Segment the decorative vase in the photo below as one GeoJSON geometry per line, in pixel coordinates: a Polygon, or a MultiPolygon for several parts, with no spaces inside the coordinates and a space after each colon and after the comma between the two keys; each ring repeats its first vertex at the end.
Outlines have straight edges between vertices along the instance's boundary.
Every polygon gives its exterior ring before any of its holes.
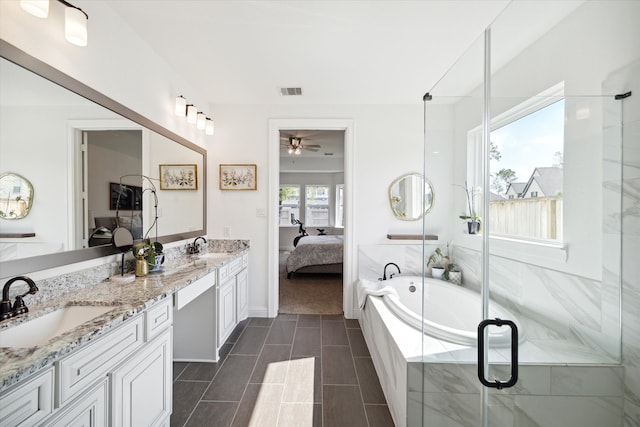
{"type": "Polygon", "coordinates": [[[143,277],[147,275],[149,271],[147,260],[143,257],[136,259],[135,270],[135,276],[138,277],[143,277]]]}
{"type": "Polygon", "coordinates": [[[470,221],[472,222],[467,222],[468,230],[468,234],[477,234],[479,230],[480,226],[480,223],[477,221],[470,221]]]}
{"type": "Polygon", "coordinates": [[[161,269],[161,265],[164,260],[164,255],[160,254],[155,256],[155,262],[152,266],[150,263],[148,264],[149,270],[149,272],[155,272],[160,270],[161,269]]]}
{"type": "Polygon", "coordinates": [[[449,282],[458,285],[462,285],[462,272],[458,271],[450,271],[449,274],[449,282]]]}
{"type": "Polygon", "coordinates": [[[442,279],[445,269],[440,267],[432,267],[431,269],[431,273],[433,278],[442,279]]]}

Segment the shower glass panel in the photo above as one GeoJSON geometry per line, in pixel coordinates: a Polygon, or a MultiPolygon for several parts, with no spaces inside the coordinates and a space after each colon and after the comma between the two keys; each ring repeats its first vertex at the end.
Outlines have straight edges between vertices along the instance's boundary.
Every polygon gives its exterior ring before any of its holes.
{"type": "MultiPolygon", "coordinates": [[[[408,425],[578,425],[583,426],[622,425],[623,416],[621,303],[622,299],[622,147],[624,99],[615,99],[638,85],[639,48],[632,16],[639,17],[640,7],[632,2],[554,2],[520,1],[511,3],[488,29],[429,92],[429,100],[425,102],[425,177],[441,176],[443,156],[452,159],[444,182],[439,184],[439,201],[451,214],[450,225],[437,242],[422,241],[425,260],[438,247],[447,252],[449,262],[462,271],[462,286],[442,281],[448,288],[475,293],[476,299],[467,304],[466,294],[447,292],[443,303],[424,279],[421,375],[409,376],[409,403],[407,415],[408,425]],[[477,343],[432,336],[428,321],[444,312],[460,326],[469,311],[476,325],[482,319],[501,319],[487,328],[486,349],[478,351],[477,343]],[[482,224],[477,234],[465,223],[478,216],[482,224]],[[512,335],[502,320],[510,320],[517,328],[519,336],[512,335]],[[517,377],[513,388],[502,387],[517,377]],[[481,385],[479,376],[492,386],[481,385]]],[[[424,235],[433,233],[426,215],[423,222],[424,235]]],[[[432,273],[425,267],[425,277],[432,273]]]]}

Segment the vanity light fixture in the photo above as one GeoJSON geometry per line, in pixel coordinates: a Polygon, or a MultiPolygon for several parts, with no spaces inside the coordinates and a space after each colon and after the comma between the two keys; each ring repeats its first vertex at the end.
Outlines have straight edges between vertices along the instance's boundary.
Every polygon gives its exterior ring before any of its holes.
{"type": "Polygon", "coordinates": [[[39,18],[47,18],[49,10],[49,0],[20,0],[20,4],[21,8],[30,14],[39,18]]]}
{"type": "Polygon", "coordinates": [[[197,114],[197,118],[196,125],[197,129],[201,130],[205,130],[206,126],[206,117],[204,113],[202,112],[198,112],[197,114]]]}
{"type": "Polygon", "coordinates": [[[213,135],[214,133],[214,123],[212,119],[208,117],[206,119],[205,134],[209,135],[213,135]]]}
{"type": "Polygon", "coordinates": [[[197,108],[192,104],[188,104],[187,107],[187,121],[192,124],[196,124],[197,120],[197,108]]]}
{"type": "Polygon", "coordinates": [[[203,112],[198,110],[196,106],[192,104],[188,104],[186,98],[181,95],[175,98],[175,114],[180,117],[187,117],[187,123],[196,124],[197,129],[204,131],[206,135],[214,135],[214,121],[203,112]]]}
{"type": "MultiPolygon", "coordinates": [[[[87,46],[88,33],[87,28],[88,14],[78,7],[64,0],[56,0],[65,6],[65,38],[71,43],[78,46],[87,46]]],[[[20,0],[20,5],[22,9],[36,17],[43,18],[47,18],[50,4],[50,0],[20,0]]]]}
{"type": "Polygon", "coordinates": [[[176,96],[175,105],[175,112],[176,116],[183,117],[187,116],[186,115],[186,111],[187,103],[186,98],[185,98],[181,95],[177,97],[176,96]]]}

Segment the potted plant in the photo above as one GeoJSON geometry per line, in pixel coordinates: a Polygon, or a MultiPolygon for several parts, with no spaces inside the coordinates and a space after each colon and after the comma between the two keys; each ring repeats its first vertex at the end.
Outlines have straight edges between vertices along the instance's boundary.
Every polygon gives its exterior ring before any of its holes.
{"type": "Polygon", "coordinates": [[[465,187],[459,186],[464,189],[467,197],[467,201],[468,209],[469,214],[460,215],[459,218],[463,220],[467,221],[468,234],[476,234],[480,231],[481,219],[473,208],[473,199],[472,201],[474,195],[473,190],[469,189],[466,180],[465,183],[465,187]]]}
{"type": "Polygon", "coordinates": [[[443,254],[440,248],[436,248],[433,254],[429,258],[427,262],[427,267],[431,269],[431,274],[433,278],[441,278],[444,274],[449,261],[449,256],[443,254]]]}
{"type": "Polygon", "coordinates": [[[132,253],[136,259],[136,276],[144,276],[150,271],[158,271],[164,262],[163,245],[157,239],[157,225],[158,215],[157,210],[158,204],[158,200],[155,186],[149,177],[142,175],[124,175],[127,176],[138,176],[147,179],[150,186],[142,191],[150,191],[153,196],[154,204],[154,217],[153,221],[147,230],[141,242],[137,243],[132,246],[132,253]],[[155,227],[155,240],[151,242],[150,233],[155,227]]]}
{"type": "Polygon", "coordinates": [[[455,284],[460,285],[462,284],[462,273],[457,265],[453,263],[447,264],[447,266],[443,274],[443,279],[455,284]]]}

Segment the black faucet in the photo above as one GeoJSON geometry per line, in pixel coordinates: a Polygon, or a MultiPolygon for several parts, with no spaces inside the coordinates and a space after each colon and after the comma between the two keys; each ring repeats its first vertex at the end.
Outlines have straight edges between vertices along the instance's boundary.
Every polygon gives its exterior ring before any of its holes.
{"type": "Polygon", "coordinates": [[[0,303],[0,321],[28,312],[28,309],[23,301],[23,297],[29,294],[34,294],[39,290],[33,280],[25,276],[17,276],[7,281],[3,287],[2,296],[2,300],[0,303]],[[17,281],[25,281],[29,286],[29,291],[21,295],[16,296],[16,299],[13,308],[9,297],[9,291],[12,284],[17,281]]]}
{"type": "MultiPolygon", "coordinates": [[[[386,270],[390,265],[394,266],[397,270],[397,274],[401,274],[400,268],[399,268],[397,264],[390,262],[391,263],[387,263],[384,268],[382,280],[387,280],[386,270]]],[[[395,273],[391,273],[389,276],[389,279],[393,278],[393,277],[395,273]]]]}
{"type": "Polygon", "coordinates": [[[195,254],[200,252],[200,249],[197,243],[199,241],[198,240],[202,239],[203,243],[207,244],[207,240],[202,236],[199,236],[194,239],[193,243],[187,245],[187,253],[190,254],[195,254]]]}

